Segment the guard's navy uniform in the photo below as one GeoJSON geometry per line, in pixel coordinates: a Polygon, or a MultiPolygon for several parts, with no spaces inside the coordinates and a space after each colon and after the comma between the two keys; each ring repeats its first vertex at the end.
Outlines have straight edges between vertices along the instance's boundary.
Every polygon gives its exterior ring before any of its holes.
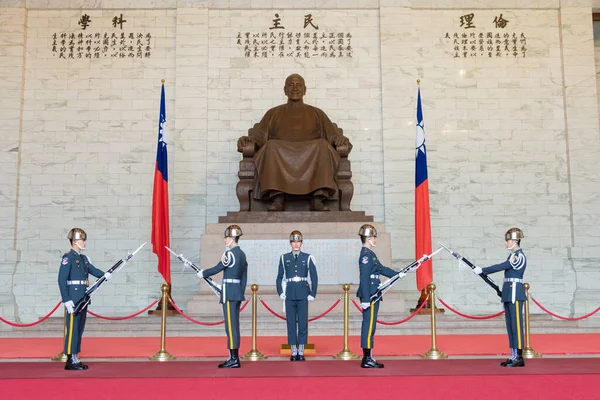
{"type": "MultiPolygon", "coordinates": [[[[77,305],[78,301],[82,299],[89,284],[88,279],[89,274],[99,278],[106,274],[92,265],[87,256],[71,248],[71,251],[63,255],[58,276],[58,283],[63,303],[70,301],[77,305]]],[[[65,319],[66,331],[63,354],[78,354],[81,350],[81,341],[85,326],[87,311],[87,306],[78,315],[67,314],[65,319]]]]}
{"type": "Polygon", "coordinates": [[[518,248],[509,255],[505,262],[487,267],[482,268],[482,273],[487,274],[504,271],[504,281],[502,289],[502,296],[501,300],[504,304],[506,328],[508,333],[510,348],[515,349],[523,349],[523,303],[527,299],[523,285],[523,278],[527,263],[526,258],[521,248],[518,248]]]}
{"type": "Polygon", "coordinates": [[[223,271],[222,290],[220,302],[223,306],[223,312],[225,323],[225,330],[227,338],[227,348],[231,350],[240,348],[240,333],[239,318],[241,302],[245,300],[245,292],[247,281],[247,263],[245,254],[239,246],[235,246],[230,250],[226,251],[221,262],[214,267],[203,271],[203,277],[209,277],[223,271]]]}
{"type": "Polygon", "coordinates": [[[366,349],[373,349],[373,338],[375,333],[377,317],[379,306],[381,300],[374,303],[370,301],[370,296],[376,293],[380,282],[380,274],[390,278],[397,274],[398,272],[381,264],[373,251],[367,247],[362,247],[359,259],[360,282],[356,296],[360,298],[361,303],[371,303],[369,308],[363,311],[363,315],[361,331],[361,348],[366,349]]]}
{"type": "Polygon", "coordinates": [[[318,277],[314,258],[309,254],[301,252],[296,256],[292,251],[281,256],[278,269],[278,274],[276,280],[276,285],[277,291],[280,296],[283,292],[283,287],[282,283],[285,275],[286,282],[285,293],[285,300],[288,340],[288,344],[292,345],[307,344],[308,332],[308,296],[316,297],[318,282],[318,277]]]}

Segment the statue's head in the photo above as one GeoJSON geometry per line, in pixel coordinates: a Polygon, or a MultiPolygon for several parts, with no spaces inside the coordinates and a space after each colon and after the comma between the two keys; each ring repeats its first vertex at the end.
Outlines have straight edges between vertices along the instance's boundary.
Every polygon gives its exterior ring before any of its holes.
{"type": "Polygon", "coordinates": [[[288,76],[285,82],[284,91],[289,100],[294,101],[301,101],[303,97],[306,93],[306,89],[305,82],[302,76],[298,74],[293,74],[288,76]]]}

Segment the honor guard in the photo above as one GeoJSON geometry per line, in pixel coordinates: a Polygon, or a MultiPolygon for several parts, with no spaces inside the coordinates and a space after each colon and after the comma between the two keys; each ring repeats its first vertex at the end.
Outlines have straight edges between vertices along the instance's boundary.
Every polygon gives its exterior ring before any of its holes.
{"type": "Polygon", "coordinates": [[[197,275],[201,278],[209,277],[223,271],[222,290],[220,298],[220,302],[223,306],[223,312],[225,323],[225,331],[227,338],[227,347],[229,351],[229,358],[224,362],[218,365],[219,368],[240,368],[240,362],[239,356],[240,334],[239,318],[241,302],[245,300],[245,292],[247,281],[247,263],[245,254],[238,245],[239,237],[242,236],[242,229],[237,225],[230,225],[224,232],[225,251],[222,256],[220,262],[212,268],[198,271],[197,275]]]}
{"type": "Polygon", "coordinates": [[[295,230],[290,235],[291,252],[281,255],[279,263],[276,285],[277,291],[281,299],[285,301],[288,342],[291,348],[291,361],[305,361],[304,350],[308,337],[308,302],[315,300],[318,284],[318,278],[315,260],[312,255],[302,252],[303,237],[300,231],[295,230]]]}
{"type": "Polygon", "coordinates": [[[111,274],[100,270],[93,266],[88,256],[82,254],[86,247],[87,235],[83,229],[73,227],[68,234],[68,239],[71,245],[71,250],[62,256],[58,277],[58,281],[62,302],[67,312],[65,318],[66,334],[64,340],[64,353],[68,358],[65,366],[65,370],[85,370],[89,368],[79,360],[78,355],[81,349],[81,343],[86,321],[87,307],[76,315],[73,313],[76,303],[84,297],[86,290],[89,285],[88,278],[89,273],[98,278],[103,276],[109,281],[111,274]]]}
{"type": "Polygon", "coordinates": [[[511,352],[511,357],[500,364],[505,367],[523,367],[525,364],[522,356],[523,342],[523,305],[526,300],[525,291],[523,285],[523,278],[527,263],[526,258],[520,246],[521,239],[524,238],[523,232],[518,228],[511,228],[505,234],[505,245],[510,253],[506,261],[501,263],[484,268],[474,267],[473,272],[477,274],[487,274],[504,271],[504,282],[502,288],[502,296],[501,300],[504,306],[506,327],[508,335],[511,352]]]}
{"type": "Polygon", "coordinates": [[[373,225],[365,224],[360,228],[358,233],[361,239],[362,245],[359,258],[359,267],[360,277],[357,295],[360,299],[363,312],[362,316],[361,339],[361,346],[363,350],[363,356],[361,364],[361,368],[384,368],[383,364],[377,362],[372,356],[373,340],[376,328],[377,317],[380,301],[375,302],[371,301],[371,295],[376,293],[380,282],[380,275],[391,277],[399,273],[398,272],[381,264],[376,255],[372,249],[376,246],[377,232],[373,225]]]}

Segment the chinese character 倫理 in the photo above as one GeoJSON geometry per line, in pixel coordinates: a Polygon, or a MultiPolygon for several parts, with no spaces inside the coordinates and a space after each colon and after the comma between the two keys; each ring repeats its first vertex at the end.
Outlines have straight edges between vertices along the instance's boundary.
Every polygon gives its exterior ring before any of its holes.
{"type": "Polygon", "coordinates": [[[465,29],[474,28],[476,27],[474,26],[472,20],[473,22],[474,14],[472,13],[470,14],[464,15],[460,17],[460,27],[463,27],[463,25],[465,29]]]}
{"type": "Polygon", "coordinates": [[[509,21],[504,19],[502,15],[501,13],[499,17],[495,17],[493,21],[495,25],[496,28],[505,28],[507,24],[509,21]]]}

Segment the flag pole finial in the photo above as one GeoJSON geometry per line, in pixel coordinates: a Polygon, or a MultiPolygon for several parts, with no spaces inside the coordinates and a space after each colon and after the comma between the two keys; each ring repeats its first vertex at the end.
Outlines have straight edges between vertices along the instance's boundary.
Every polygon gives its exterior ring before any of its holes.
{"type": "Polygon", "coordinates": [[[417,85],[420,85],[421,80],[419,79],[417,79],[417,85]]]}
{"type": "Polygon", "coordinates": [[[161,79],[161,83],[164,84],[165,83],[165,79],[161,79]]]}

